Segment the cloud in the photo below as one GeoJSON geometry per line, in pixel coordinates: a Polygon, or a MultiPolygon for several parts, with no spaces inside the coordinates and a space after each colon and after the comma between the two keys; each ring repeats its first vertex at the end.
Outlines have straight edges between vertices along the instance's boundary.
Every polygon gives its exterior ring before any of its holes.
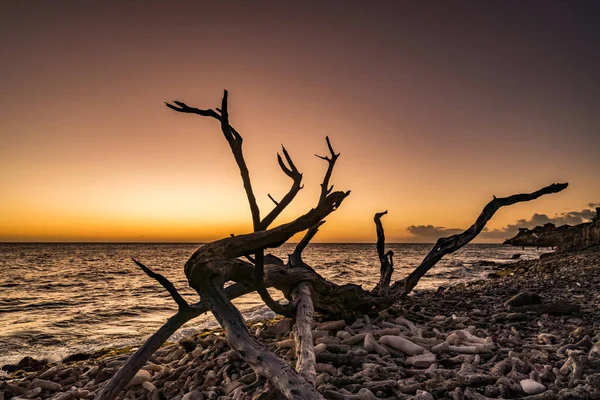
{"type": "MultiPolygon", "coordinates": [[[[485,227],[478,237],[482,239],[505,239],[515,236],[520,228],[526,228],[530,229],[536,226],[543,225],[549,223],[559,226],[567,224],[570,225],[575,225],[590,221],[597,214],[588,208],[580,211],[571,211],[555,215],[554,217],[550,217],[546,214],[534,213],[531,218],[517,220],[514,224],[510,224],[501,229],[495,229],[491,230],[485,227]]],[[[416,239],[425,240],[430,240],[463,232],[465,229],[438,227],[430,225],[410,225],[407,229],[416,239]]],[[[590,207],[596,206],[597,203],[588,203],[590,207]]]]}
{"type": "Polygon", "coordinates": [[[443,227],[435,227],[431,225],[412,225],[406,228],[412,235],[422,238],[438,238],[444,236],[448,236],[459,233],[463,231],[462,229],[451,229],[443,227]]]}
{"type": "Polygon", "coordinates": [[[600,203],[588,203],[588,207],[593,208],[600,207],[600,203]]]}

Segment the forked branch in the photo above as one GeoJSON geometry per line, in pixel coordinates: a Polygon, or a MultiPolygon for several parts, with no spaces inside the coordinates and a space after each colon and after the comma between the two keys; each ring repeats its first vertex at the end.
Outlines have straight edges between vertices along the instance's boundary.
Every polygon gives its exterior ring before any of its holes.
{"type": "Polygon", "coordinates": [[[267,229],[270,225],[291,202],[303,187],[301,184],[302,178],[302,174],[298,170],[284,146],[282,146],[282,151],[288,165],[286,165],[281,156],[277,154],[278,163],[285,174],[293,180],[292,186],[288,192],[280,201],[277,201],[268,193],[269,198],[275,203],[275,207],[272,210],[261,222],[261,229],[267,229]]]}
{"type": "MultiPolygon", "coordinates": [[[[300,183],[302,176],[298,171],[287,151],[283,147],[283,152],[290,167],[286,167],[278,154],[278,160],[281,167],[287,175],[293,178],[294,183],[290,192],[267,216],[264,220],[260,220],[260,213],[253,190],[248,169],[244,157],[242,148],[243,138],[229,123],[228,104],[228,93],[225,89],[220,109],[216,111],[211,109],[205,110],[189,107],[184,102],[173,101],[178,107],[165,103],[168,107],[178,112],[191,113],[214,118],[221,122],[221,131],[229,144],[239,169],[251,211],[253,226],[255,232],[266,229],[270,224],[293,199],[301,188],[300,183]]],[[[271,298],[264,284],[264,265],[259,259],[263,257],[255,252],[255,274],[257,290],[264,302],[275,312],[283,312],[289,314],[285,308],[271,298]]],[[[261,248],[259,253],[264,254],[261,248]]]]}
{"type": "MultiPolygon", "coordinates": [[[[328,162],[328,167],[324,176],[322,183],[320,184],[321,188],[319,199],[317,204],[320,205],[333,190],[333,185],[329,187],[329,184],[335,164],[340,155],[340,153],[335,152],[331,144],[329,137],[327,135],[326,140],[329,152],[329,156],[320,156],[315,154],[315,156],[328,162]]],[[[304,266],[309,267],[302,261],[302,253],[303,251],[318,231],[318,228],[326,221],[321,221],[309,229],[296,247],[293,253],[289,256],[290,264],[293,266],[304,266]]]]}

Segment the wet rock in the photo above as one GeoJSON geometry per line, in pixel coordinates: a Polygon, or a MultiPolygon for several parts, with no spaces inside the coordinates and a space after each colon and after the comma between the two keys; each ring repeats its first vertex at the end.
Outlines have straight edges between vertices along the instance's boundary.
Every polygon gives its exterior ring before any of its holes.
{"type": "Polygon", "coordinates": [[[80,361],[84,361],[89,359],[93,356],[91,355],[93,354],[80,352],[81,353],[76,353],[68,356],[62,360],[63,363],[67,363],[80,361]]]}

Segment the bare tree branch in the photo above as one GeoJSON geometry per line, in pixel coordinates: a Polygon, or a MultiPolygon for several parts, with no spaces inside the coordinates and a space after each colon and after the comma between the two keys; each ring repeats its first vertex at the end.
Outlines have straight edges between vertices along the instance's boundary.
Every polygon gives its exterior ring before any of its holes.
{"type": "Polygon", "coordinates": [[[302,178],[302,173],[299,172],[286,149],[282,145],[282,151],[289,166],[286,166],[283,160],[278,153],[277,156],[279,165],[286,175],[292,178],[293,182],[291,187],[287,194],[278,202],[273,199],[269,193],[268,197],[277,205],[272,210],[261,222],[261,229],[267,229],[270,225],[291,202],[303,187],[301,184],[302,178]]]}
{"type": "Polygon", "coordinates": [[[154,279],[160,283],[169,293],[173,299],[178,305],[180,309],[184,309],[191,308],[187,302],[181,295],[170,281],[162,275],[154,272],[143,264],[134,258],[132,258],[135,264],[139,266],[148,276],[154,279]]]}
{"type": "Polygon", "coordinates": [[[266,195],[270,198],[268,199],[271,199],[276,206],[280,203],[274,199],[270,194],[268,194],[266,195]]]}
{"type": "Polygon", "coordinates": [[[403,280],[395,283],[404,283],[404,294],[408,294],[417,284],[422,276],[426,274],[444,255],[454,252],[473,240],[481,231],[499,208],[521,202],[531,201],[547,194],[557,193],[567,188],[568,183],[557,183],[528,194],[518,194],[503,198],[495,198],[486,205],[473,225],[462,233],[438,239],[436,243],[432,249],[417,268],[407,277],[403,280]]]}
{"type": "Polygon", "coordinates": [[[296,370],[304,379],[313,385],[316,383],[316,358],[314,350],[312,331],[312,327],[314,312],[314,308],[311,297],[311,286],[308,282],[302,281],[292,291],[292,297],[296,305],[296,313],[294,331],[296,344],[295,348],[297,357],[296,370]]]}
{"type": "Polygon", "coordinates": [[[228,142],[240,171],[251,211],[253,224],[255,230],[259,230],[261,226],[260,223],[260,212],[253,191],[247,166],[243,155],[242,146],[243,138],[235,129],[230,126],[228,112],[228,93],[226,89],[223,94],[221,109],[216,109],[221,112],[221,115],[211,109],[205,110],[189,107],[185,103],[178,101],[173,101],[178,107],[165,103],[170,108],[176,111],[186,113],[192,113],[203,116],[209,116],[220,121],[223,134],[228,142]]]}
{"type": "MultiPolygon", "coordinates": [[[[317,205],[321,204],[332,191],[334,186],[329,187],[329,184],[334,167],[337,160],[341,153],[335,153],[328,136],[326,138],[327,145],[330,153],[329,156],[323,156],[315,155],[315,156],[328,162],[328,167],[323,179],[323,182],[319,185],[322,187],[317,205]]],[[[293,253],[289,257],[290,264],[293,266],[301,266],[309,267],[302,261],[302,253],[303,251],[318,231],[318,228],[326,221],[322,221],[309,229],[296,247],[293,253]]]]}
{"type": "Polygon", "coordinates": [[[224,293],[220,281],[213,281],[209,278],[202,282],[199,287],[203,297],[215,317],[224,330],[229,343],[253,369],[257,375],[266,376],[285,398],[290,400],[299,399],[304,400],[325,399],[322,395],[309,383],[294,371],[291,367],[261,344],[249,333],[246,323],[238,310],[224,293]]]}
{"type": "MultiPolygon", "coordinates": [[[[139,370],[162,345],[182,326],[187,322],[201,315],[209,310],[204,301],[200,301],[199,303],[190,305],[186,308],[180,308],[176,314],[172,317],[140,347],[131,355],[123,365],[111,379],[107,385],[102,388],[95,398],[95,400],[112,400],[121,392],[139,370]]],[[[237,283],[226,288],[225,293],[230,299],[236,298],[253,291],[254,289],[237,283]]]]}
{"type": "Polygon", "coordinates": [[[385,236],[383,226],[381,222],[381,217],[387,214],[387,209],[386,211],[375,214],[374,221],[376,225],[377,241],[377,251],[380,262],[380,281],[373,290],[381,294],[386,292],[390,284],[392,274],[394,270],[393,265],[393,251],[385,252],[385,236]]]}
{"type": "Polygon", "coordinates": [[[289,317],[293,317],[293,309],[290,305],[286,306],[273,299],[268,292],[268,291],[264,282],[264,265],[265,263],[264,250],[260,250],[255,253],[255,257],[254,276],[255,282],[254,282],[256,290],[265,304],[275,313],[289,317]]]}

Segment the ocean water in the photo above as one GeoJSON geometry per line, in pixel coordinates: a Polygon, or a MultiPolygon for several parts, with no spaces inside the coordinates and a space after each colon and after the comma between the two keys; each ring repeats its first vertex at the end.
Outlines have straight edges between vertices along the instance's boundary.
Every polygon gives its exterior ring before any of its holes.
{"type": "MultiPolygon", "coordinates": [[[[182,266],[199,246],[194,244],[0,244],[0,365],[17,361],[25,356],[58,360],[69,354],[120,345],[138,345],[164,323],[176,310],[175,304],[164,289],[140,270],[130,259],[134,257],[171,280],[189,302],[199,301],[197,294],[188,287],[182,266]]],[[[304,252],[303,259],[323,276],[336,283],[355,283],[371,289],[378,281],[379,265],[374,244],[311,244],[304,252]]],[[[488,262],[509,263],[513,254],[520,253],[523,259],[534,259],[547,250],[523,249],[508,246],[471,244],[441,260],[421,281],[417,289],[425,290],[480,277],[492,269],[488,262]]],[[[393,279],[400,279],[410,272],[430,250],[431,244],[391,244],[386,247],[394,251],[395,270],[393,279]]],[[[274,316],[254,293],[234,300],[247,319],[252,320],[274,316]]],[[[173,336],[174,340],[204,328],[217,326],[214,318],[208,313],[188,323],[173,336]]],[[[291,243],[270,251],[285,260],[294,247],[291,243]]],[[[274,297],[282,296],[273,290],[274,297]]]]}

